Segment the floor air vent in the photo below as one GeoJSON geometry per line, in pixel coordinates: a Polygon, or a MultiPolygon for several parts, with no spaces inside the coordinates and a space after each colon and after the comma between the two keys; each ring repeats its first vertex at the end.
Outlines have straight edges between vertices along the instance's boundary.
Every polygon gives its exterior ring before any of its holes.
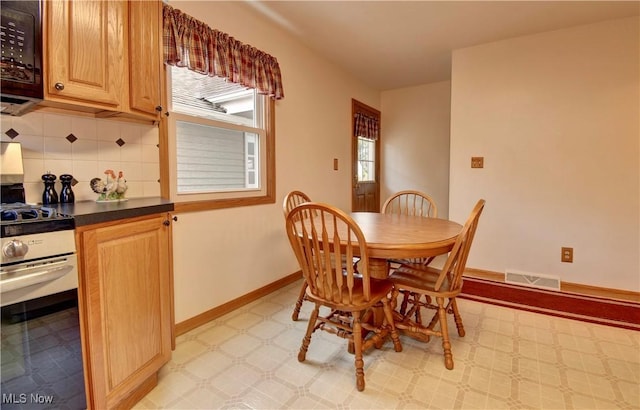
{"type": "Polygon", "coordinates": [[[560,278],[552,275],[537,274],[515,271],[505,271],[505,282],[508,283],[544,289],[560,290],[560,278]]]}

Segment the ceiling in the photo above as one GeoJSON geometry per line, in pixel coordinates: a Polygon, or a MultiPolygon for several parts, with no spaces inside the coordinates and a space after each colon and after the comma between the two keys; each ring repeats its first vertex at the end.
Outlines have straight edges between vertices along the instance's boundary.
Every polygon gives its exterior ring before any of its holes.
{"type": "Polygon", "coordinates": [[[250,1],[246,3],[298,38],[303,44],[364,81],[368,85],[380,90],[400,88],[450,79],[452,50],[514,37],[640,14],[640,0],[630,1],[250,1]]]}

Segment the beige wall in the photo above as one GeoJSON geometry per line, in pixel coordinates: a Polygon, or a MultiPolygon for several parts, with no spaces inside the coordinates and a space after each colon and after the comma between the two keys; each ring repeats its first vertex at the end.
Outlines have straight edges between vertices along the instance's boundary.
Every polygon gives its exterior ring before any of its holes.
{"type": "Polygon", "coordinates": [[[280,201],[287,192],[296,188],[305,191],[315,200],[332,203],[346,210],[350,208],[351,98],[355,98],[371,106],[380,108],[379,93],[360,84],[358,79],[345,75],[333,65],[320,58],[240,2],[193,2],[171,1],[170,4],[220,30],[275,56],[280,63],[284,84],[285,98],[276,104],[276,136],[277,204],[179,215],[179,220],[174,226],[174,241],[176,321],[180,322],[281,278],[299,269],[285,235],[280,201]],[[338,158],[341,168],[337,171],[333,171],[333,158],[338,158]]]}
{"type": "Polygon", "coordinates": [[[439,217],[447,218],[449,205],[449,145],[450,111],[450,80],[436,83],[381,92],[382,111],[382,145],[381,154],[382,178],[381,195],[382,201],[394,192],[406,189],[420,190],[430,195],[436,202],[439,217]]]}
{"type": "Polygon", "coordinates": [[[559,276],[563,281],[635,291],[640,291],[640,160],[639,21],[636,17],[517,38],[454,51],[452,74],[450,217],[459,221],[466,217],[478,198],[485,198],[487,202],[468,266],[500,272],[511,269],[559,276]],[[574,247],[574,264],[560,263],[561,246],[574,247]],[[470,156],[485,156],[485,169],[470,169],[470,156]]]}

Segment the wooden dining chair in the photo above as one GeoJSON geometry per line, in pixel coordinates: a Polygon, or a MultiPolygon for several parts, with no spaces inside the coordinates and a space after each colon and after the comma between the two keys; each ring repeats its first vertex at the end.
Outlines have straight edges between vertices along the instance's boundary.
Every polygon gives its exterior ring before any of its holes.
{"type": "MultiPolygon", "coordinates": [[[[404,190],[395,193],[385,201],[381,209],[381,213],[394,214],[402,214],[406,215],[428,217],[437,218],[438,211],[435,201],[428,195],[422,192],[414,190],[404,190]]],[[[428,258],[405,259],[394,261],[400,263],[421,263],[427,265],[433,260],[433,257],[428,258]]]]}
{"type": "Polygon", "coordinates": [[[447,318],[447,311],[453,315],[459,336],[463,337],[465,333],[461,317],[456,302],[456,297],[460,294],[463,284],[463,275],[467,259],[476,230],[479,219],[485,205],[485,200],[481,199],[476,204],[461,231],[442,269],[438,269],[418,263],[410,264],[403,264],[392,273],[389,278],[395,284],[393,301],[397,299],[399,289],[405,289],[419,296],[410,300],[410,309],[403,313],[396,312],[396,327],[401,330],[424,335],[428,341],[429,336],[437,336],[442,338],[442,342],[446,369],[453,369],[453,359],[448,331],[447,318]],[[412,316],[422,307],[436,309],[436,313],[429,324],[425,326],[412,320],[412,316]],[[422,302],[421,295],[428,296],[427,303],[422,302]],[[428,302],[435,299],[435,305],[428,302]],[[439,322],[439,329],[435,328],[439,322]]]}
{"type": "MultiPolygon", "coordinates": [[[[394,214],[402,214],[407,215],[437,218],[438,213],[435,201],[428,194],[415,190],[403,190],[391,195],[384,203],[381,209],[381,213],[394,214]]],[[[410,264],[415,263],[427,266],[431,263],[434,257],[428,257],[426,258],[398,259],[389,260],[392,270],[396,268],[400,264],[410,264]]],[[[417,295],[413,294],[407,290],[401,289],[399,291],[402,295],[402,300],[400,308],[400,312],[404,314],[407,308],[410,299],[416,299],[417,295]]],[[[421,324],[421,311],[416,309],[415,314],[415,321],[421,324]]],[[[419,303],[419,300],[413,303],[419,303]]]]}
{"type": "MultiPolygon", "coordinates": [[[[283,212],[285,217],[297,206],[303,203],[311,202],[310,197],[304,192],[297,190],[293,190],[286,195],[283,201],[283,212]]],[[[297,321],[303,304],[306,299],[306,290],[307,286],[306,281],[303,281],[292,315],[292,320],[297,321]]],[[[352,261],[353,266],[357,270],[358,257],[354,257],[352,261]]],[[[300,217],[307,217],[303,214],[300,214],[300,217]]],[[[307,211],[311,213],[311,210],[307,211]]]]}
{"type": "Polygon", "coordinates": [[[283,211],[285,218],[293,208],[303,203],[311,202],[310,198],[307,194],[299,190],[295,190],[288,193],[284,198],[282,208],[283,206],[283,211]]]}
{"type": "MultiPolygon", "coordinates": [[[[295,207],[303,203],[312,202],[309,196],[303,192],[295,190],[288,193],[285,197],[283,203],[283,211],[285,219],[295,207]]],[[[303,281],[292,315],[292,321],[297,321],[298,320],[302,305],[306,298],[306,290],[307,286],[306,281],[303,281]]],[[[303,216],[301,213],[299,216],[303,216]]]]}
{"type": "Polygon", "coordinates": [[[434,200],[428,195],[422,192],[415,190],[403,190],[392,195],[384,202],[381,213],[392,213],[437,218],[437,207],[434,200]]]}
{"type": "Polygon", "coordinates": [[[402,348],[393,320],[390,297],[393,287],[392,283],[385,279],[372,279],[369,273],[367,244],[360,228],[352,218],[342,211],[329,205],[316,203],[305,203],[293,208],[286,218],[286,229],[289,240],[301,268],[307,288],[305,297],[315,304],[307,328],[298,356],[300,362],[305,361],[313,333],[317,330],[323,330],[348,340],[354,351],[357,389],[362,392],[365,386],[363,352],[374,345],[380,347],[389,333],[393,342],[395,351],[400,352],[402,348]],[[355,270],[352,264],[338,265],[332,262],[338,260],[351,260],[356,255],[360,256],[359,270],[355,270]],[[379,325],[369,323],[369,318],[379,316],[373,312],[380,308],[384,314],[384,318],[379,325]],[[320,307],[328,307],[328,313],[320,315],[320,307]],[[372,336],[364,338],[367,332],[372,336]]]}

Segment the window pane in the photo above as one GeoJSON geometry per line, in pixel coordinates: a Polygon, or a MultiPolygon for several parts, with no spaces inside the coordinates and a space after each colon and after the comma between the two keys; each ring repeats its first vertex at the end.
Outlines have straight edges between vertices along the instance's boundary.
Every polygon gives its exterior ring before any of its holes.
{"type": "Polygon", "coordinates": [[[358,137],[358,182],[371,182],[375,181],[375,146],[376,142],[373,140],[358,137]]]}
{"type": "Polygon", "coordinates": [[[245,157],[246,161],[246,188],[258,188],[258,178],[257,178],[259,166],[259,147],[258,134],[245,134],[246,149],[246,153],[245,157]]]}
{"type": "Polygon", "coordinates": [[[220,77],[212,77],[194,72],[185,68],[171,66],[172,98],[172,109],[177,112],[227,122],[255,127],[258,119],[255,111],[255,91],[238,84],[230,82],[220,77]]]}
{"type": "Polygon", "coordinates": [[[366,139],[358,136],[358,156],[359,160],[375,161],[375,140],[366,139]]]}
{"type": "Polygon", "coordinates": [[[259,169],[257,165],[258,155],[248,155],[249,147],[257,153],[259,138],[258,134],[234,129],[228,129],[184,121],[176,121],[177,188],[178,193],[211,192],[226,190],[235,190],[251,188],[257,188],[259,179],[258,175],[259,169]]]}

